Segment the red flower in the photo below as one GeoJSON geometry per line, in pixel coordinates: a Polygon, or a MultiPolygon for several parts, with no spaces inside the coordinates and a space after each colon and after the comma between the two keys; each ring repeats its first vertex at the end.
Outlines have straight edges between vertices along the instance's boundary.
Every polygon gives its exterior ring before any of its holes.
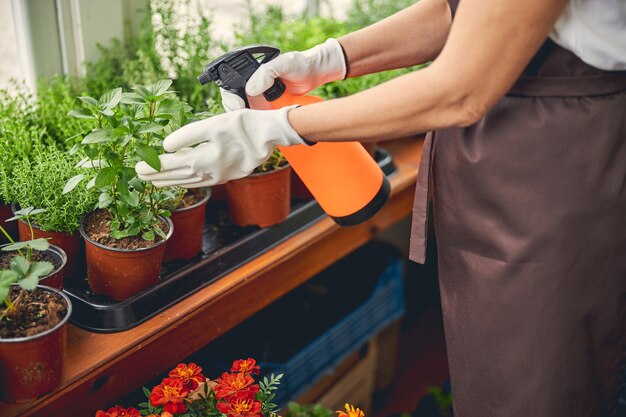
{"type": "Polygon", "coordinates": [[[164,411],[174,414],[183,412],[187,409],[184,403],[184,398],[189,394],[189,390],[185,388],[182,380],[171,378],[165,378],[160,385],[153,388],[150,397],[150,402],[152,406],[163,406],[164,411]]]}
{"type": "Polygon", "coordinates": [[[260,417],[261,406],[261,402],[256,400],[254,392],[247,390],[249,391],[240,391],[230,398],[228,402],[218,402],[217,407],[219,411],[231,417],[260,417]]]}
{"type": "Polygon", "coordinates": [[[126,409],[118,405],[110,408],[105,412],[99,409],[96,413],[96,417],[140,417],[139,410],[134,408],[130,407],[126,409]]]}
{"type": "Polygon", "coordinates": [[[205,381],[206,379],[204,375],[202,375],[202,368],[198,366],[194,363],[189,363],[188,365],[180,363],[182,364],[178,364],[176,368],[169,372],[169,377],[175,379],[180,379],[183,383],[184,388],[190,391],[197,389],[200,383],[205,381]]]}
{"type": "Polygon", "coordinates": [[[231,370],[231,372],[236,373],[243,373],[248,375],[253,374],[260,374],[260,366],[256,365],[256,360],[251,358],[246,359],[248,360],[238,360],[233,363],[231,370]]]}
{"type": "Polygon", "coordinates": [[[254,384],[254,380],[251,376],[240,373],[234,374],[224,372],[221,377],[216,380],[217,385],[215,387],[214,391],[217,399],[225,399],[241,391],[249,391],[253,394],[256,394],[259,390],[259,386],[254,384]]]}

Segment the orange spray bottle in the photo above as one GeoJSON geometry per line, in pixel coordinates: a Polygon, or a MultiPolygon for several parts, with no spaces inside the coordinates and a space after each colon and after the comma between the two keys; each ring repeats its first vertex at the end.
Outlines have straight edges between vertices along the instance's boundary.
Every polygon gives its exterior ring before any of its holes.
{"type": "MultiPolygon", "coordinates": [[[[310,146],[300,145],[279,148],[297,174],[326,213],[340,225],[345,226],[356,225],[368,219],[381,209],[388,198],[390,191],[390,184],[380,168],[359,142],[319,142],[310,146]]],[[[280,52],[277,48],[265,45],[253,45],[233,50],[208,64],[198,79],[203,84],[213,81],[221,87],[240,96],[249,108],[249,104],[245,91],[246,82],[260,65],[278,56],[280,52]]],[[[296,104],[305,105],[323,101],[318,97],[309,95],[295,96],[286,91],[285,85],[280,79],[276,79],[275,84],[263,93],[274,109],[296,104]]]]}

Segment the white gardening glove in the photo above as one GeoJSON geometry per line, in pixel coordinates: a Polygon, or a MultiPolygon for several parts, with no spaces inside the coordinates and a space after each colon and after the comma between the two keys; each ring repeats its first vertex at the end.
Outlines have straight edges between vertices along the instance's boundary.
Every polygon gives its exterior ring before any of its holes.
{"type": "MultiPolygon", "coordinates": [[[[250,98],[252,108],[267,108],[263,103],[262,93],[272,86],[276,78],[280,78],[285,84],[289,92],[295,95],[303,95],[319,86],[329,82],[345,78],[347,69],[345,57],[342,47],[336,39],[330,38],[324,43],[302,52],[289,52],[279,56],[271,61],[260,66],[251,77],[246,85],[246,93],[250,98]],[[256,96],[260,96],[258,101],[256,96]]],[[[245,107],[244,101],[237,95],[221,89],[223,106],[228,111],[234,111],[245,107]]]]}
{"type": "Polygon", "coordinates": [[[219,115],[183,126],[166,137],[163,143],[164,149],[170,153],[160,155],[161,171],[156,171],[144,162],[138,163],[135,168],[140,179],[151,182],[158,187],[178,186],[186,188],[196,188],[216,185],[247,176],[257,167],[268,159],[276,146],[287,146],[305,143],[289,123],[287,113],[296,106],[290,106],[275,110],[255,110],[245,109],[219,115]],[[199,144],[196,148],[190,147],[199,144]]]}

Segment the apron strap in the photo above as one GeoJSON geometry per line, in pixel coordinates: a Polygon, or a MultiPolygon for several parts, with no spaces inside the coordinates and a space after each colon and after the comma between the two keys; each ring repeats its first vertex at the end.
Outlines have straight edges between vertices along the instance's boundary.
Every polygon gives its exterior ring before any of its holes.
{"type": "Polygon", "coordinates": [[[418,172],[416,184],[416,190],[413,209],[411,228],[409,259],[418,263],[424,264],[426,260],[426,256],[428,232],[429,210],[428,210],[431,174],[431,165],[434,148],[433,144],[434,140],[434,132],[428,132],[424,141],[418,172]]]}

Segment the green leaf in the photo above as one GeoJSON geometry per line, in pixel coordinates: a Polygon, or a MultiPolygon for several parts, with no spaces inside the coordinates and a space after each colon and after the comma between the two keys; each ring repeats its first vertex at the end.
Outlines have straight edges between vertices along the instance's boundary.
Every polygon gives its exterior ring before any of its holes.
{"type": "Polygon", "coordinates": [[[130,192],[127,197],[126,200],[129,206],[134,207],[138,207],[140,202],[139,192],[130,192]]]}
{"type": "Polygon", "coordinates": [[[94,177],[87,183],[86,188],[86,189],[90,189],[94,187],[95,185],[96,177],[94,177]]]}
{"type": "Polygon", "coordinates": [[[140,179],[135,177],[136,178],[133,178],[128,182],[129,186],[136,190],[140,192],[143,192],[145,188],[144,184],[140,179]]]}
{"type": "Polygon", "coordinates": [[[148,88],[152,91],[155,96],[159,96],[165,93],[169,89],[172,84],[172,80],[170,79],[163,79],[165,80],[160,80],[158,81],[154,84],[148,88]]]}
{"type": "Polygon", "coordinates": [[[49,243],[47,239],[43,238],[38,238],[40,239],[36,239],[25,242],[26,243],[27,243],[29,247],[35,250],[42,251],[46,251],[49,247],[49,243]]]}
{"type": "Polygon", "coordinates": [[[111,141],[113,137],[110,131],[105,129],[95,129],[88,134],[81,142],[83,144],[88,144],[103,143],[111,141]]]}
{"type": "MultiPolygon", "coordinates": [[[[0,270],[0,286],[8,286],[11,284],[16,282],[19,277],[19,276],[15,271],[11,270],[0,270]]],[[[5,299],[4,298],[6,297],[0,297],[0,301],[5,299]]]]}
{"type": "Polygon", "coordinates": [[[99,106],[99,102],[95,99],[91,97],[85,96],[81,96],[79,97],[78,97],[83,103],[96,108],[99,106]]]}
{"type": "Polygon", "coordinates": [[[160,102],[156,115],[160,117],[164,115],[177,116],[185,104],[179,100],[173,99],[166,99],[160,102]]]}
{"type": "Polygon", "coordinates": [[[153,229],[153,230],[156,234],[157,235],[163,239],[165,239],[167,235],[166,234],[159,226],[155,226],[153,229]]]}
{"type": "Polygon", "coordinates": [[[38,276],[34,274],[27,274],[24,278],[19,281],[18,280],[18,285],[25,290],[30,291],[34,290],[39,282],[39,276],[38,276]]]}
{"type": "Polygon", "coordinates": [[[52,263],[43,261],[45,262],[33,262],[30,267],[29,274],[32,274],[41,277],[45,276],[49,274],[53,271],[54,267],[52,263]]]}
{"type": "Polygon", "coordinates": [[[123,93],[122,97],[121,102],[125,104],[133,104],[142,105],[146,103],[146,101],[143,97],[136,93],[132,93],[128,92],[127,93],[123,93]]]}
{"type": "Polygon", "coordinates": [[[82,108],[78,109],[70,110],[67,115],[70,117],[81,119],[93,119],[97,118],[87,109],[85,108],[82,108]]]}
{"type": "Polygon", "coordinates": [[[148,241],[152,241],[155,239],[155,235],[153,231],[146,231],[148,232],[144,232],[142,235],[143,240],[148,241]]]}
{"type": "Polygon", "coordinates": [[[10,292],[10,285],[6,285],[8,286],[0,286],[0,305],[2,305],[8,297],[10,292]]]}
{"type": "Polygon", "coordinates": [[[63,189],[62,194],[66,194],[70,192],[85,178],[85,174],[78,174],[68,180],[63,189]]]}
{"type": "Polygon", "coordinates": [[[113,201],[109,193],[108,192],[104,192],[99,195],[99,200],[97,204],[97,207],[101,209],[106,208],[110,205],[113,201]]]}
{"type": "Polygon", "coordinates": [[[115,178],[116,172],[115,168],[109,167],[101,169],[95,179],[95,187],[100,188],[105,187],[112,184],[115,178]]]}
{"type": "Polygon", "coordinates": [[[29,246],[27,242],[14,242],[16,243],[12,244],[3,247],[2,250],[3,251],[14,251],[23,249],[29,246]]]}
{"type": "Polygon", "coordinates": [[[150,146],[143,144],[139,144],[137,147],[137,153],[142,160],[146,162],[149,166],[158,171],[160,171],[161,167],[161,163],[159,157],[158,151],[154,148],[150,146]]]}
{"type": "Polygon", "coordinates": [[[12,258],[10,262],[10,269],[16,273],[20,276],[25,276],[28,272],[29,267],[29,263],[25,257],[21,256],[17,256],[13,258],[12,258]]]}
{"type": "Polygon", "coordinates": [[[122,88],[115,88],[104,93],[100,100],[100,104],[105,104],[108,108],[112,108],[116,106],[120,101],[122,97],[122,88]]]}
{"type": "Polygon", "coordinates": [[[164,126],[158,123],[148,123],[148,124],[141,125],[137,131],[137,133],[142,134],[149,133],[153,133],[161,131],[164,129],[164,126]]]}

